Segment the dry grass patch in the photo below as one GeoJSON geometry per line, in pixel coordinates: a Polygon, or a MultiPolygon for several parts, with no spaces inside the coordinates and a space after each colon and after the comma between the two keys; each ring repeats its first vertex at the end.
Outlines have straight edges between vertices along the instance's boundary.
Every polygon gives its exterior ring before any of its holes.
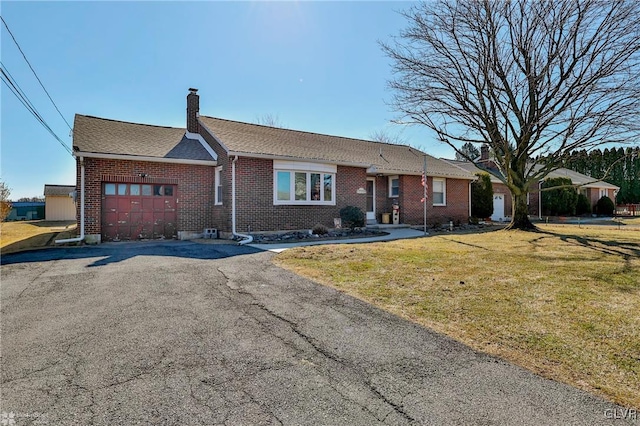
{"type": "Polygon", "coordinates": [[[448,235],[383,243],[304,247],[283,252],[276,257],[277,264],[411,320],[446,334],[479,350],[499,356],[543,375],[601,395],[617,403],[630,407],[640,408],[640,231],[599,228],[558,227],[541,225],[543,232],[498,231],[482,234],[448,235]]]}
{"type": "Polygon", "coordinates": [[[6,222],[0,223],[0,252],[4,254],[35,248],[44,247],[51,244],[56,239],[69,238],[73,234],[76,227],[75,221],[17,221],[15,222],[6,222]]]}

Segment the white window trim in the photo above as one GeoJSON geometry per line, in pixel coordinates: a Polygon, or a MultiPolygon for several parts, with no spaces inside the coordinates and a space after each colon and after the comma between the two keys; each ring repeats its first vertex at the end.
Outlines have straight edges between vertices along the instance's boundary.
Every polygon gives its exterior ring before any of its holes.
{"type": "Polygon", "coordinates": [[[274,170],[285,171],[311,172],[333,174],[337,174],[337,166],[334,164],[314,163],[310,162],[293,161],[273,160],[273,166],[274,170]]]}
{"type": "Polygon", "coordinates": [[[433,203],[433,206],[446,206],[446,197],[446,179],[444,178],[433,178],[432,181],[432,194],[436,193],[435,192],[435,182],[442,182],[443,203],[433,203]]]}
{"type": "Polygon", "coordinates": [[[318,171],[279,169],[274,168],[273,177],[273,201],[274,205],[311,205],[309,206],[326,205],[335,206],[337,197],[336,190],[336,173],[322,171],[318,171]],[[307,197],[311,197],[311,174],[321,174],[321,198],[324,198],[324,175],[331,175],[331,183],[332,199],[331,201],[317,200],[295,200],[295,173],[306,173],[306,191],[307,197]],[[291,174],[290,179],[290,188],[289,193],[292,199],[286,200],[279,200],[277,196],[277,174],[280,172],[287,172],[291,174]]]}
{"type": "Polygon", "coordinates": [[[388,179],[388,198],[398,198],[399,196],[399,176],[397,175],[393,176],[389,176],[388,179]],[[398,194],[396,195],[392,195],[392,181],[394,180],[398,180],[398,194]]]}
{"type": "Polygon", "coordinates": [[[215,179],[214,184],[215,190],[214,197],[214,205],[221,205],[224,203],[221,201],[217,201],[220,199],[222,188],[221,178],[222,176],[222,166],[219,166],[215,167],[215,179]]]}

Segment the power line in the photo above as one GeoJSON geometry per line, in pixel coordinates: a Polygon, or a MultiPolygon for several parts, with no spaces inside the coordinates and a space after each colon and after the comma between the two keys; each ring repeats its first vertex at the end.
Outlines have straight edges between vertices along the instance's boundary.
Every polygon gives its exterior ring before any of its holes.
{"type": "Polygon", "coordinates": [[[13,34],[9,28],[6,22],[1,15],[0,18],[8,32],[12,38],[18,49],[39,83],[55,108],[58,113],[67,125],[70,130],[72,130],[72,128],[62,114],[57,106],[48,92],[32,66],[28,60],[25,54],[21,48],[13,34]]]}
{"type": "Polygon", "coordinates": [[[68,153],[72,155],[72,151],[66,143],[53,131],[27,97],[16,82],[11,77],[9,72],[3,64],[0,68],[1,79],[14,95],[36,119],[65,149],[68,153]]]}
{"type": "Polygon", "coordinates": [[[28,98],[26,94],[19,85],[13,76],[9,71],[7,67],[4,65],[2,61],[0,61],[0,68],[3,68],[5,73],[8,75],[8,80],[17,88],[21,98],[25,100],[28,104],[29,109],[31,109],[35,110],[35,107],[28,98]]]}

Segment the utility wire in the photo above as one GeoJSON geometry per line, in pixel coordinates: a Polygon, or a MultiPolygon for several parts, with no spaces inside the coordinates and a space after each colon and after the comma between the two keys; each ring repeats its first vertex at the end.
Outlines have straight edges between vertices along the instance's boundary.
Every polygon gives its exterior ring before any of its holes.
{"type": "Polygon", "coordinates": [[[68,153],[72,155],[72,151],[66,143],[53,131],[23,92],[19,89],[19,85],[12,80],[8,71],[3,65],[0,69],[2,80],[9,89],[23,105],[43,126],[65,149],[68,153]]]}
{"type": "Polygon", "coordinates": [[[25,54],[21,48],[13,34],[9,28],[6,22],[2,16],[0,16],[0,20],[1,19],[8,32],[12,38],[18,49],[31,70],[45,92],[58,113],[67,125],[70,130],[72,130],[72,128],[62,114],[57,106],[48,92],[32,66],[28,60],[25,54]]]}
{"type": "Polygon", "coordinates": [[[12,82],[12,86],[13,85],[17,88],[21,98],[25,100],[25,101],[28,105],[29,109],[36,110],[35,106],[31,102],[28,98],[26,94],[19,85],[13,76],[9,71],[2,61],[0,61],[0,69],[3,69],[4,71],[8,76],[8,81],[12,82]]]}

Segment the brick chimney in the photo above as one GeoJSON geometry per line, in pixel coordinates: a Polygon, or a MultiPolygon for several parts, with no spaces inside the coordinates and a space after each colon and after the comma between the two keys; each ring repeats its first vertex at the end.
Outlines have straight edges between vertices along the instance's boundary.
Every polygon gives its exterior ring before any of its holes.
{"type": "Polygon", "coordinates": [[[197,89],[193,88],[189,88],[189,93],[187,96],[187,132],[194,133],[198,133],[198,122],[197,120],[199,116],[199,95],[197,95],[197,89]]]}
{"type": "Polygon", "coordinates": [[[482,144],[481,147],[481,155],[480,162],[482,162],[487,163],[489,160],[489,146],[486,144],[482,144]]]}

